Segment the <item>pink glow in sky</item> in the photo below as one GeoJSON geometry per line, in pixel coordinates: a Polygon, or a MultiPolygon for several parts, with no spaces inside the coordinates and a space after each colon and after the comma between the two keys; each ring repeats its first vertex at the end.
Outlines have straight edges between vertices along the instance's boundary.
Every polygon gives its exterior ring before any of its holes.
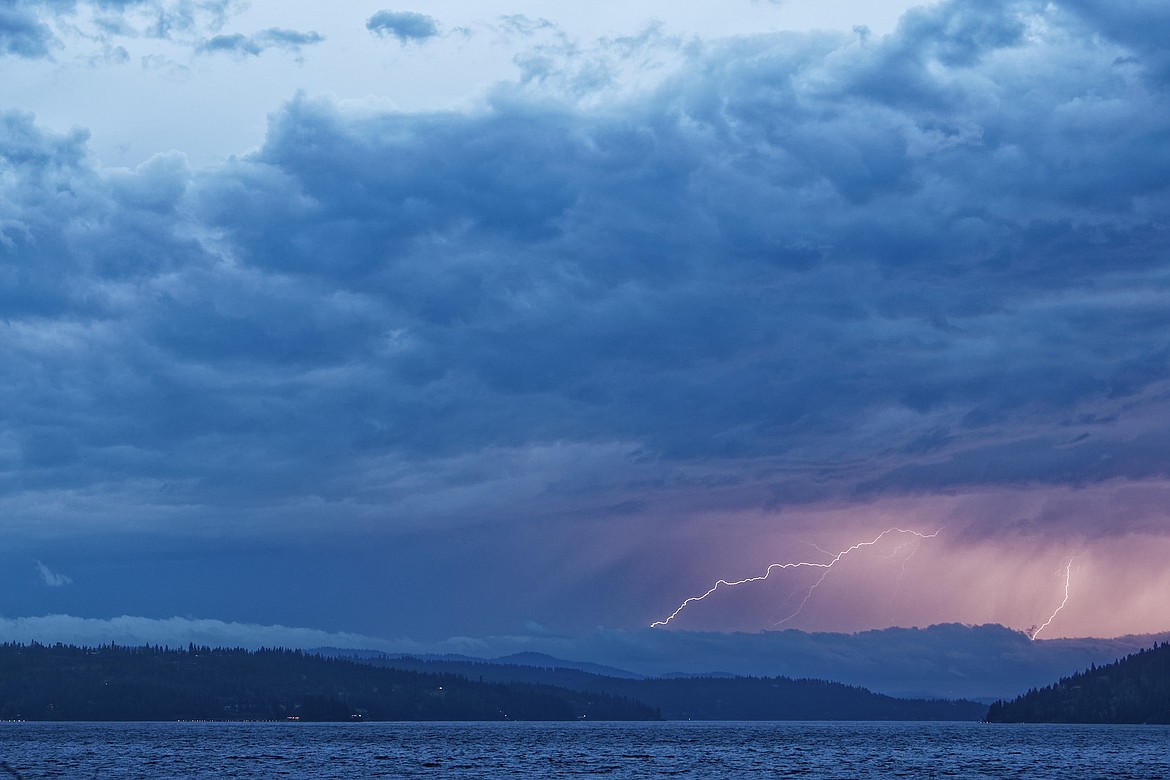
{"type": "Polygon", "coordinates": [[[1067,564],[1072,560],[1068,603],[1042,632],[1045,638],[1139,634],[1170,630],[1165,594],[1170,593],[1170,573],[1161,564],[1170,553],[1170,538],[1157,532],[1170,485],[1163,482],[1081,489],[1035,489],[884,501],[834,508],[796,510],[777,517],[738,518],[731,527],[752,527],[761,536],[750,540],[736,536],[709,545],[710,557],[689,560],[687,576],[693,587],[653,619],[662,620],[687,597],[701,596],[720,578],[731,581],[763,576],[769,564],[805,562],[822,566],[859,541],[870,542],[884,530],[900,528],[938,535],[928,539],[892,532],[878,543],[844,555],[829,571],[807,567],[776,570],[765,580],[720,589],[679,612],[671,627],[695,630],[760,630],[782,628],[852,632],[888,626],[923,626],[947,622],[974,624],[996,623],[1026,631],[1044,624],[1063,602],[1067,564]],[[816,585],[803,609],[793,619],[786,619],[816,585]],[[706,581],[695,575],[700,568],[711,572],[706,581]],[[765,531],[796,526],[799,531],[765,531]],[[1059,526],[1053,519],[1053,512],[1061,512],[1059,526]]]}

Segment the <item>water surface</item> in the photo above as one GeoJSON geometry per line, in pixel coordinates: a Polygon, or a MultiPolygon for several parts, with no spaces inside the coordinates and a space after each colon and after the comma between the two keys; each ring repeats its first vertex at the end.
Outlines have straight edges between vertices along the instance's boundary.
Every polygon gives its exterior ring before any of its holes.
{"type": "Polygon", "coordinates": [[[708,723],[373,723],[351,724],[246,723],[2,723],[0,731],[0,778],[244,778],[573,778],[599,776],[614,778],[916,778],[920,777],[1148,780],[1170,777],[1170,726],[987,725],[972,723],[708,723]]]}

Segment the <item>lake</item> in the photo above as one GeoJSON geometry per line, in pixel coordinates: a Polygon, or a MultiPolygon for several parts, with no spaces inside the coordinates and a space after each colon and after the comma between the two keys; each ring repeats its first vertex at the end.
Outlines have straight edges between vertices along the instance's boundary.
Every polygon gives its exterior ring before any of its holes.
{"type": "Polygon", "coordinates": [[[975,723],[667,722],[663,723],[375,723],[338,724],[276,723],[0,723],[0,780],[46,778],[209,778],[574,778],[593,775],[614,778],[914,778],[923,777],[1056,779],[1106,778],[1110,780],[1170,778],[1170,726],[987,725],[975,723]]]}

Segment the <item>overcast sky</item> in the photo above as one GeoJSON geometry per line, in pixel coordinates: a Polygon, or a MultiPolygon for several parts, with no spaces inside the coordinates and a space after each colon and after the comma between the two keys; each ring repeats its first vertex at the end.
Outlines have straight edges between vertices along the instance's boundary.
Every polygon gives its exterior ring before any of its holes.
{"type": "Polygon", "coordinates": [[[1155,0],[952,0],[911,8],[907,3],[625,0],[583,6],[539,0],[438,0],[415,6],[254,0],[0,0],[0,616],[89,626],[148,625],[231,626],[271,639],[273,628],[427,643],[456,637],[571,635],[642,628],[675,614],[664,630],[855,630],[946,622],[997,623],[1054,637],[1167,631],[1170,576],[1170,68],[1170,6],[1155,0]]]}

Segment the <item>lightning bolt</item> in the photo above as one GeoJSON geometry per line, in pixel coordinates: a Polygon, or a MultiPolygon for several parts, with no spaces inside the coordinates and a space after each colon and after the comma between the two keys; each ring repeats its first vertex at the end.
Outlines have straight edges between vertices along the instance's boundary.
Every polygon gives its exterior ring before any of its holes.
{"type": "Polygon", "coordinates": [[[906,573],[907,564],[909,560],[916,556],[919,548],[919,539],[914,538],[901,543],[888,555],[884,557],[888,560],[898,560],[901,565],[898,579],[899,586],[906,573]],[[910,547],[909,553],[900,557],[901,552],[908,547],[910,547]]]}
{"type": "Polygon", "coordinates": [[[831,552],[821,547],[815,543],[809,542],[805,542],[808,544],[819,552],[830,557],[834,557],[834,553],[831,552]]]}
{"type": "Polygon", "coordinates": [[[1071,582],[1071,567],[1076,555],[1068,561],[1066,568],[1066,574],[1063,600],[1048,619],[1031,633],[1030,639],[1035,640],[1038,634],[1050,625],[1067,604],[1069,599],[1070,586],[1071,582]]]}
{"type": "MultiPolygon", "coordinates": [[[[734,581],[720,579],[703,594],[687,598],[667,617],[649,624],[651,628],[667,626],[690,605],[705,599],[713,594],[721,588],[732,588],[748,584],[767,580],[774,571],[780,571],[788,569],[811,568],[824,570],[818,580],[807,590],[804,598],[794,613],[774,625],[780,625],[793,619],[802,611],[816,589],[828,575],[830,570],[846,556],[862,548],[874,546],[891,534],[912,535],[918,541],[933,538],[941,533],[941,529],[930,534],[895,527],[887,529],[871,540],[860,542],[836,554],[826,563],[806,561],[770,564],[763,574],[734,581]]],[[[832,554],[825,551],[826,556],[832,554]]]]}

